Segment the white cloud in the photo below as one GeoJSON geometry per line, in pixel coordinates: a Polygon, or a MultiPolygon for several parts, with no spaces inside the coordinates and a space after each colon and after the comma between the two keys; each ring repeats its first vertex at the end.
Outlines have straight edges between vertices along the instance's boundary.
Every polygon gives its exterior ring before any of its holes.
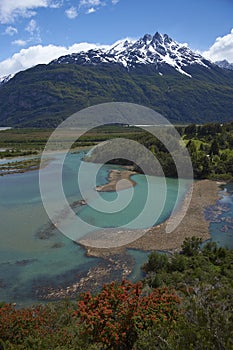
{"type": "Polygon", "coordinates": [[[69,19],[75,19],[78,15],[77,9],[73,6],[71,7],[65,11],[66,14],[69,19]]]}
{"type": "Polygon", "coordinates": [[[26,31],[30,34],[30,38],[26,41],[29,42],[40,43],[41,41],[40,33],[40,29],[37,23],[34,19],[31,19],[26,27],[25,26],[25,31],[26,31]]]}
{"type": "Polygon", "coordinates": [[[81,0],[79,1],[79,5],[78,7],[80,11],[83,9],[85,9],[85,12],[83,13],[89,14],[93,13],[99,10],[100,10],[101,7],[107,6],[108,3],[112,4],[112,5],[116,5],[120,0],[111,0],[108,2],[106,0],[81,0]]]}
{"type": "Polygon", "coordinates": [[[10,26],[8,26],[5,31],[4,33],[10,36],[12,36],[18,33],[18,32],[17,28],[10,26]]]}
{"type": "Polygon", "coordinates": [[[102,5],[102,2],[99,0],[81,0],[80,3],[80,7],[86,6],[84,7],[90,7],[102,5]]]}
{"type": "Polygon", "coordinates": [[[27,41],[20,39],[16,40],[11,43],[14,45],[21,46],[25,46],[27,43],[27,41]]]}
{"type": "MultiPolygon", "coordinates": [[[[16,53],[11,57],[1,62],[0,63],[0,77],[19,72],[19,71],[27,69],[38,64],[48,64],[52,60],[61,56],[69,54],[76,52],[86,51],[90,49],[108,47],[110,46],[105,46],[97,44],[85,43],[86,42],[82,43],[74,44],[67,48],[62,46],[58,46],[52,45],[44,46],[40,45],[32,46],[26,49],[22,49],[17,53],[16,53]]],[[[18,40],[18,46],[20,43],[18,40]]]]}
{"type": "Polygon", "coordinates": [[[95,12],[99,10],[101,7],[106,5],[106,2],[102,0],[80,0],[79,5],[79,10],[85,9],[85,14],[90,14],[95,12]]]}
{"type": "Polygon", "coordinates": [[[63,4],[63,0],[56,0],[58,1],[54,0],[51,4],[50,2],[50,6],[48,7],[56,9],[61,7],[63,4]]]}
{"type": "Polygon", "coordinates": [[[96,12],[96,9],[92,7],[88,9],[87,14],[90,14],[96,12]]]}
{"type": "Polygon", "coordinates": [[[27,31],[31,34],[33,34],[37,28],[37,24],[35,20],[33,18],[29,23],[25,29],[27,31]]]}
{"type": "Polygon", "coordinates": [[[208,50],[203,52],[202,55],[208,59],[209,59],[215,62],[216,61],[220,61],[225,59],[231,63],[233,63],[233,28],[230,33],[222,37],[218,37],[215,42],[208,50]]]}
{"type": "Polygon", "coordinates": [[[56,8],[60,6],[61,5],[61,1],[53,0],[0,0],[0,23],[4,24],[6,23],[10,23],[14,22],[15,19],[20,16],[25,17],[31,17],[35,15],[36,14],[35,9],[42,7],[49,7],[56,8]]]}

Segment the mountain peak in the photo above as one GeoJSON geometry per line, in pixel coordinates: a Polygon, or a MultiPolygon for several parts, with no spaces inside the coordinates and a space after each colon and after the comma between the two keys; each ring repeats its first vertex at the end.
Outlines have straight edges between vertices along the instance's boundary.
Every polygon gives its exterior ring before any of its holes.
{"type": "Polygon", "coordinates": [[[192,76],[185,69],[191,65],[196,64],[209,68],[212,65],[200,55],[189,49],[186,44],[181,44],[175,41],[166,34],[161,34],[157,32],[153,35],[147,34],[135,41],[132,41],[128,39],[119,41],[109,48],[96,49],[61,57],[58,59],[51,62],[51,64],[74,63],[83,65],[102,64],[108,64],[112,63],[121,65],[128,69],[132,69],[140,65],[153,65],[158,71],[163,68],[169,66],[171,67],[180,73],[190,77],[192,76]]]}
{"type": "Polygon", "coordinates": [[[152,42],[158,42],[162,44],[163,42],[163,36],[158,32],[157,31],[153,37],[152,42]]]}
{"type": "Polygon", "coordinates": [[[151,42],[152,38],[153,37],[149,34],[145,34],[142,40],[147,44],[149,43],[147,42],[151,42]]]}
{"type": "Polygon", "coordinates": [[[166,34],[164,34],[164,41],[165,43],[169,43],[170,44],[173,40],[166,34]]]}

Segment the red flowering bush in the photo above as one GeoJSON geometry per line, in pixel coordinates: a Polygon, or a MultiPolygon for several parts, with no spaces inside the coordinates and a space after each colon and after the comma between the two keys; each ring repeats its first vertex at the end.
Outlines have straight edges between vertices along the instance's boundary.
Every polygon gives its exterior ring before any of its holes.
{"type": "Polygon", "coordinates": [[[68,346],[76,337],[76,332],[73,326],[73,320],[72,315],[74,311],[74,305],[62,303],[58,305],[41,305],[34,307],[18,309],[12,304],[6,304],[0,307],[0,339],[4,342],[14,344],[16,350],[16,345],[24,344],[23,349],[52,349],[55,344],[68,346]]]}
{"type": "Polygon", "coordinates": [[[147,296],[142,294],[142,283],[138,283],[134,284],[128,281],[124,281],[120,284],[112,283],[104,286],[101,292],[97,296],[92,296],[89,292],[82,295],[81,299],[78,303],[78,310],[74,313],[78,318],[78,323],[83,326],[85,335],[91,336],[94,342],[100,342],[104,344],[107,349],[131,349],[137,338],[137,335],[140,330],[144,330],[156,323],[166,322],[166,323],[174,321],[178,317],[177,306],[180,301],[176,294],[170,292],[167,288],[155,289],[147,296]]]}
{"type": "Polygon", "coordinates": [[[0,338],[4,339],[8,339],[13,338],[15,343],[19,343],[25,339],[28,335],[36,332],[41,333],[45,331],[45,327],[47,332],[51,332],[52,330],[49,326],[51,316],[46,309],[40,306],[35,308],[21,309],[17,310],[14,305],[10,304],[6,304],[0,308],[0,338]]]}
{"type": "Polygon", "coordinates": [[[101,292],[95,296],[88,292],[81,296],[77,307],[77,303],[67,302],[63,302],[37,306],[23,309],[17,309],[13,304],[6,304],[0,307],[0,340],[6,344],[6,348],[24,350],[28,349],[33,350],[63,349],[68,350],[76,350],[104,348],[121,350],[126,349],[131,349],[139,334],[154,325],[168,325],[176,319],[178,315],[177,308],[179,301],[178,297],[172,292],[165,288],[161,289],[155,289],[148,295],[143,294],[141,283],[134,284],[124,280],[120,285],[114,282],[104,286],[101,292]]]}

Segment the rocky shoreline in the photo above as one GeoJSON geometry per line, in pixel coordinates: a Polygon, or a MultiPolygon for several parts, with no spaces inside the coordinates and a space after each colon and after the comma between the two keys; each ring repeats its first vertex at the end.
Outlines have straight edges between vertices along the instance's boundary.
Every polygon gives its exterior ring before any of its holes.
{"type": "Polygon", "coordinates": [[[118,254],[101,260],[95,267],[91,267],[86,273],[82,273],[78,278],[74,278],[75,281],[65,286],[60,286],[60,287],[48,285],[35,286],[34,292],[38,300],[49,301],[53,301],[68,298],[74,299],[78,297],[79,294],[87,291],[91,291],[92,293],[96,293],[102,288],[103,284],[109,283],[113,280],[120,282],[125,279],[131,274],[133,270],[134,262],[133,258],[128,254],[118,254]]]}
{"type": "MultiPolygon", "coordinates": [[[[129,235],[135,234],[135,240],[131,243],[113,248],[107,248],[107,242],[103,241],[103,248],[98,247],[95,241],[92,241],[91,236],[84,237],[79,243],[84,247],[90,256],[103,257],[107,257],[113,254],[123,253],[127,248],[131,248],[145,251],[152,250],[179,251],[185,238],[195,236],[205,240],[210,239],[209,228],[210,219],[209,221],[205,216],[205,211],[207,207],[214,205],[219,197],[218,193],[220,188],[218,187],[223,183],[209,180],[202,180],[194,182],[194,183],[191,201],[185,216],[177,228],[171,233],[166,232],[166,229],[169,219],[163,223],[142,232],[142,230],[133,230],[125,232],[129,235]]],[[[174,220],[179,216],[182,211],[185,210],[187,205],[185,197],[181,206],[175,215],[174,220]]],[[[105,237],[102,233],[103,239],[105,239],[105,237]]],[[[100,233],[99,237],[102,238],[100,233]]],[[[121,233],[122,230],[118,232],[121,233]]]]}
{"type": "MultiPolygon", "coordinates": [[[[39,300],[59,300],[67,297],[72,298],[76,298],[79,293],[87,291],[96,292],[101,289],[102,285],[113,280],[120,281],[125,278],[129,277],[133,270],[134,264],[134,260],[127,252],[127,248],[145,251],[161,250],[170,252],[179,251],[185,238],[194,236],[202,238],[202,240],[206,240],[210,238],[209,229],[209,225],[211,218],[206,215],[206,209],[214,205],[219,197],[219,186],[223,183],[207,180],[202,180],[194,183],[191,201],[184,218],[177,228],[171,233],[166,233],[166,227],[169,219],[163,223],[147,230],[128,230],[130,235],[135,233],[135,231],[139,231],[139,238],[128,244],[114,248],[95,248],[91,246],[91,237],[78,243],[85,249],[88,256],[102,258],[100,262],[94,267],[90,268],[87,272],[68,285],[61,287],[44,286],[36,290],[36,295],[39,300]]],[[[186,210],[187,202],[187,195],[176,214],[179,216],[182,210],[186,210]]]]}

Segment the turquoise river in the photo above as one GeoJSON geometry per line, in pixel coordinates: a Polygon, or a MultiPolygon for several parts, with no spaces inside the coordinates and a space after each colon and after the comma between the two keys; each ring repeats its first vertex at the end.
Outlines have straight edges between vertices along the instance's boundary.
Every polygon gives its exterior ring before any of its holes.
{"type": "MultiPolygon", "coordinates": [[[[86,256],[84,249],[62,234],[54,227],[52,227],[41,200],[39,186],[39,172],[36,170],[24,173],[8,175],[0,177],[0,268],[0,301],[15,302],[20,305],[30,304],[37,302],[36,290],[38,286],[46,282],[56,285],[65,285],[77,278],[97,264],[100,259],[86,256]]],[[[85,205],[75,209],[83,220],[100,227],[116,227],[128,220],[132,220],[140,211],[147,192],[147,183],[144,175],[134,175],[133,179],[136,183],[132,201],[124,210],[117,214],[101,214],[85,205]]],[[[222,196],[215,207],[208,208],[206,215],[211,217],[210,231],[213,240],[217,241],[220,245],[233,247],[233,226],[232,222],[233,212],[233,188],[229,186],[221,191],[222,196]]],[[[69,203],[77,202],[82,198],[77,185],[77,173],[79,165],[84,154],[78,152],[67,155],[63,171],[63,184],[65,193],[69,203]]],[[[163,222],[171,213],[177,196],[177,179],[167,179],[167,196],[164,209],[157,223],[163,222]]],[[[135,262],[133,271],[130,277],[135,280],[141,277],[140,267],[147,258],[148,252],[129,250],[128,254],[132,256],[135,262]]],[[[115,166],[104,165],[98,173],[97,180],[97,186],[106,183],[109,171],[115,166]]],[[[101,195],[105,200],[112,201],[115,197],[116,193],[102,193],[101,195]]],[[[182,188],[178,202],[180,203],[187,189],[187,183],[183,180],[182,188]]],[[[51,168],[59,162],[59,154],[48,164],[51,168]]],[[[151,177],[151,181],[158,184],[161,179],[151,177]]],[[[52,188],[53,177],[48,177],[52,188]]],[[[92,176],[90,171],[86,176],[92,176]]]]}

